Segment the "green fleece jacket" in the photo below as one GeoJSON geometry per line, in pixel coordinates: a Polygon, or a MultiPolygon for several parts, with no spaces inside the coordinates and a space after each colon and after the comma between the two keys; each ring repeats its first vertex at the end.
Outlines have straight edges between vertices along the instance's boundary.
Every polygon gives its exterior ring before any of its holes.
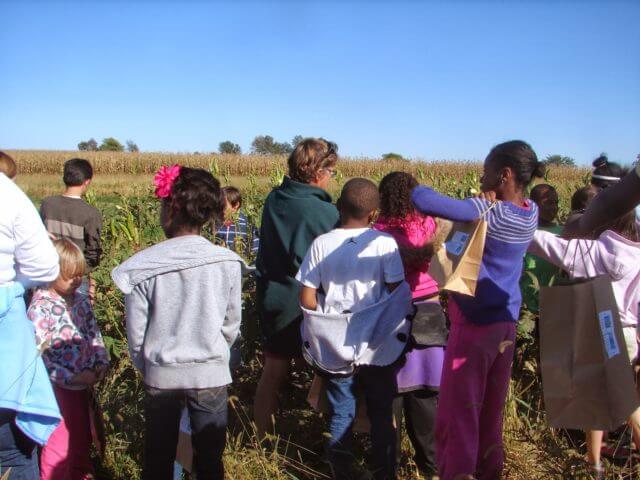
{"type": "Polygon", "coordinates": [[[260,234],[260,245],[256,262],[257,272],[257,305],[262,333],[268,338],[292,323],[301,319],[302,315],[299,305],[300,284],[294,278],[310,245],[316,237],[331,230],[337,225],[339,218],[337,209],[331,202],[331,196],[321,188],[301,183],[285,177],[282,184],[271,191],[266,200],[263,212],[260,234]]]}

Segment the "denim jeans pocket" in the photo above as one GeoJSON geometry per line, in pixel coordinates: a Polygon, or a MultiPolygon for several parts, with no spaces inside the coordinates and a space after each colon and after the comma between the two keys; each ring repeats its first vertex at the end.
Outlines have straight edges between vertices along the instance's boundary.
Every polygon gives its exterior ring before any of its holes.
{"type": "Polygon", "coordinates": [[[220,387],[216,387],[203,389],[191,390],[186,394],[189,397],[203,409],[207,410],[213,413],[218,413],[226,409],[228,396],[227,393],[227,386],[220,387]]]}

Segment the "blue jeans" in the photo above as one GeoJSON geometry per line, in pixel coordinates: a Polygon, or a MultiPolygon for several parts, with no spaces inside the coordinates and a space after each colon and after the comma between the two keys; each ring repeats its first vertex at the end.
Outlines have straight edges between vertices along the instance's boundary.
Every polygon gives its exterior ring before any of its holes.
{"type": "Polygon", "coordinates": [[[10,480],[39,480],[39,473],[37,455],[35,443],[25,436],[15,424],[15,411],[6,409],[0,409],[0,477],[10,468],[11,472],[8,478],[10,480]]]}
{"type": "Polygon", "coordinates": [[[350,479],[349,468],[352,458],[352,429],[356,411],[356,390],[361,389],[365,397],[368,416],[371,424],[372,461],[370,462],[375,480],[388,480],[396,478],[396,433],[393,424],[393,400],[397,394],[396,369],[395,364],[384,367],[366,366],[360,367],[354,376],[344,377],[327,377],[327,395],[329,406],[329,428],[330,438],[327,445],[327,455],[336,479],[350,479]]]}
{"type": "Polygon", "coordinates": [[[227,410],[227,386],[203,389],[175,390],[162,390],[146,386],[145,402],[145,436],[143,480],[172,480],[174,476],[174,467],[181,415],[185,404],[189,412],[194,453],[193,469],[198,479],[209,480],[224,480],[224,471],[222,458],[226,442],[227,410]]]}

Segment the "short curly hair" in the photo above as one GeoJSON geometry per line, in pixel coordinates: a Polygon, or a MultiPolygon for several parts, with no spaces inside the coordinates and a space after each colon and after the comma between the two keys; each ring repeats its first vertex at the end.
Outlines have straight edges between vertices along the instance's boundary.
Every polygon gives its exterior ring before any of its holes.
{"type": "Polygon", "coordinates": [[[417,180],[411,174],[404,172],[391,172],[382,179],[379,186],[380,198],[380,212],[382,216],[390,218],[405,218],[414,212],[414,207],[411,200],[411,194],[413,190],[418,184],[417,180]]]}
{"type": "Polygon", "coordinates": [[[288,159],[288,166],[290,178],[296,181],[307,184],[314,180],[316,175],[319,170],[332,167],[336,165],[338,159],[337,152],[338,148],[335,143],[321,138],[306,138],[297,144],[288,159]]]}
{"type": "Polygon", "coordinates": [[[203,169],[180,167],[180,173],[173,183],[171,190],[171,195],[163,200],[163,214],[161,219],[164,231],[170,234],[177,232],[181,228],[201,228],[209,222],[214,223],[223,218],[225,206],[225,198],[219,182],[211,173],[203,169]]]}

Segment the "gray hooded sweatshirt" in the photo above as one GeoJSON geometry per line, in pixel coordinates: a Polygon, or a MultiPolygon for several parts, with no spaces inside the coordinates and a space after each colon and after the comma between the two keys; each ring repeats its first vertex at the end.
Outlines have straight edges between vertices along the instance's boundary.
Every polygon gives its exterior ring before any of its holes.
{"type": "Polygon", "coordinates": [[[198,389],[222,386],[231,383],[229,364],[229,349],[238,335],[241,318],[241,270],[244,263],[240,257],[230,250],[216,246],[201,236],[189,235],[169,239],[137,253],[112,271],[112,277],[116,285],[125,295],[125,308],[129,349],[133,364],[142,372],[146,385],[162,389],[198,389]]]}

